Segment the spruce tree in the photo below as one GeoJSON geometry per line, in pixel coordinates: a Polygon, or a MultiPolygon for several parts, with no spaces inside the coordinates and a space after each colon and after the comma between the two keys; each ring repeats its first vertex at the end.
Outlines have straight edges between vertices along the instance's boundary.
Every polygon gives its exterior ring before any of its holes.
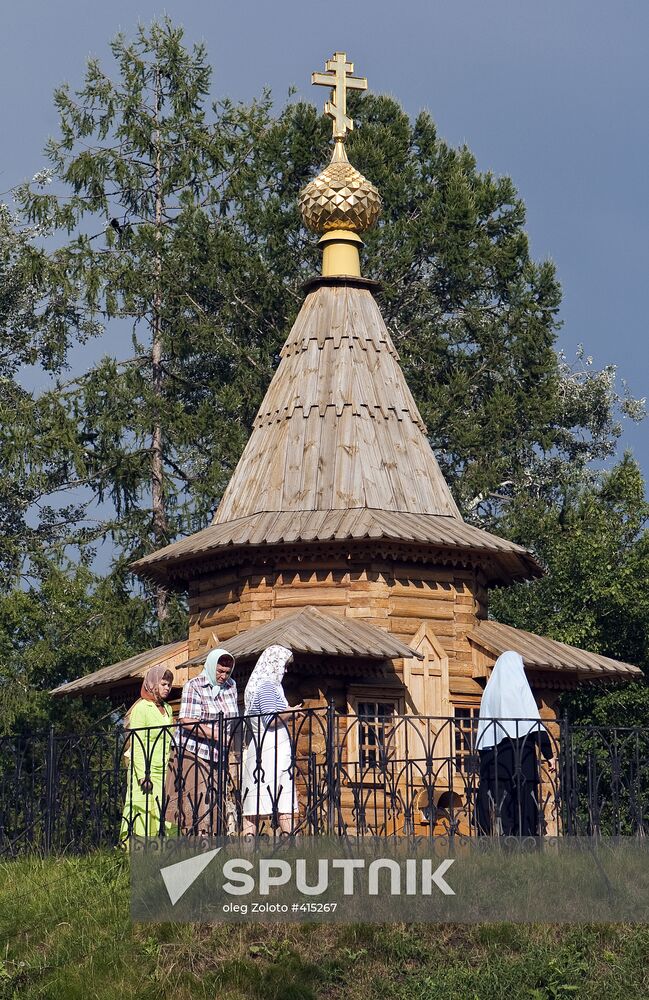
{"type": "MultiPolygon", "coordinates": [[[[75,93],[66,84],[54,93],[61,131],[45,147],[55,182],[50,192],[23,186],[18,195],[27,218],[56,235],[60,244],[50,259],[50,280],[74,300],[76,309],[103,334],[131,332],[132,349],[125,356],[115,353],[106,336],[104,360],[67,387],[68,408],[78,416],[80,450],[76,453],[78,483],[102,501],[110,501],[115,512],[102,523],[97,535],[109,533],[128,558],[168,543],[177,533],[176,511],[187,483],[174,457],[173,424],[186,420],[174,365],[185,350],[178,318],[194,309],[191,293],[193,258],[202,251],[194,242],[201,229],[200,216],[219,201],[219,190],[237,152],[236,109],[226,108],[222,114],[233,119],[229,146],[210,118],[208,96],[211,73],[203,47],[184,48],[181,31],[166,20],[141,29],[132,43],[119,35],[111,45],[119,73],[113,81],[94,59],[89,61],[83,87],[75,93]]],[[[155,601],[160,622],[168,617],[168,594],[158,587],[155,601]]]]}
{"type": "MultiPolygon", "coordinates": [[[[29,587],[38,577],[43,564],[79,540],[77,525],[84,512],[78,497],[66,503],[65,494],[77,445],[77,426],[59,392],[53,389],[38,394],[26,387],[23,371],[35,370],[44,381],[51,380],[64,369],[71,329],[81,338],[88,332],[85,322],[56,285],[49,258],[41,245],[43,233],[39,227],[23,226],[7,204],[0,204],[0,594],[8,592],[15,586],[29,587]]],[[[34,181],[42,185],[47,180],[38,174],[34,181]]]]}

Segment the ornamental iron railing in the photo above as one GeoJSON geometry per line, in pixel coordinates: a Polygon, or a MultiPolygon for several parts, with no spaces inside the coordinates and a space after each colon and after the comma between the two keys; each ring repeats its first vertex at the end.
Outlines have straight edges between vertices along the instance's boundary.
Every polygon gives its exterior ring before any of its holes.
{"type": "Polygon", "coordinates": [[[220,835],[258,837],[302,835],[458,837],[499,836],[644,836],[649,830],[649,728],[608,728],[553,722],[494,720],[478,740],[477,719],[461,715],[451,718],[394,715],[379,703],[367,702],[353,716],[337,713],[333,706],[278,717],[221,717],[207,724],[125,732],[121,727],[71,734],[48,733],[0,737],[0,854],[13,855],[28,851],[82,853],[98,847],[127,843],[129,836],[220,835]]]}

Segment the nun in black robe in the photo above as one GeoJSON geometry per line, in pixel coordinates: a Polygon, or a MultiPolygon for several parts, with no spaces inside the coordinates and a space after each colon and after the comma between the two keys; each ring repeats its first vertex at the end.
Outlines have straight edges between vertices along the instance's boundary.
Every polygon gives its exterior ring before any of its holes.
{"type": "Polygon", "coordinates": [[[547,761],[553,757],[551,741],[540,720],[540,714],[525,674],[523,660],[518,653],[509,650],[499,657],[485,688],[481,703],[476,744],[480,759],[479,780],[476,805],[478,830],[480,834],[525,837],[540,837],[545,830],[540,790],[539,760],[541,753],[547,761]]]}

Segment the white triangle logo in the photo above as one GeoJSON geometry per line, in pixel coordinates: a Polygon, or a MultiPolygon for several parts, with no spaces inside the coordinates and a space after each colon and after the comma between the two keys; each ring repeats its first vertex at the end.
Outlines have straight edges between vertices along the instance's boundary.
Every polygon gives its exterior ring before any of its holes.
{"type": "Polygon", "coordinates": [[[183,861],[175,863],[160,870],[172,905],[174,905],[191,886],[222,848],[219,847],[183,861]]]}

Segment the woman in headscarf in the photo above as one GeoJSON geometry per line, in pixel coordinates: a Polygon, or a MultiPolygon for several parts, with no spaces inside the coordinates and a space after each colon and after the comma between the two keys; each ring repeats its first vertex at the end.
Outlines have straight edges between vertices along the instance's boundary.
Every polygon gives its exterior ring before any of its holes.
{"type": "Polygon", "coordinates": [[[484,835],[537,836],[541,834],[542,822],[538,757],[539,749],[548,761],[553,755],[550,739],[540,720],[539,710],[525,674],[523,658],[516,651],[506,651],[497,659],[482,696],[477,731],[476,745],[480,758],[480,773],[477,800],[478,831],[484,835]]]}
{"type": "Polygon", "coordinates": [[[230,732],[227,722],[221,724],[220,717],[226,720],[238,717],[237,687],[232,675],[235,663],[234,657],[225,649],[219,648],[208,652],[202,672],[187,681],[183,688],[176,740],[176,752],[168,775],[166,788],[167,798],[166,819],[180,834],[217,835],[220,831],[220,810],[225,808],[225,788],[228,771],[227,757],[230,732]]]}
{"type": "Polygon", "coordinates": [[[164,778],[171,747],[172,708],[166,703],[173,683],[173,672],[162,666],[154,666],[147,671],[142,684],[140,698],[131,708],[124,719],[124,726],[129,732],[129,745],[126,757],[129,765],[127,791],[120,834],[120,842],[125,844],[130,836],[154,837],[160,834],[164,778]]]}
{"type": "Polygon", "coordinates": [[[286,723],[301,710],[302,705],[289,706],[281,684],[286,670],[292,658],[291,650],[275,644],[263,651],[254,668],[244,692],[245,716],[252,717],[248,721],[249,742],[244,752],[241,791],[243,818],[243,835],[254,835],[260,817],[269,816],[273,827],[278,824],[282,834],[291,834],[293,827],[293,818],[298,809],[294,783],[292,743],[286,723]]]}

